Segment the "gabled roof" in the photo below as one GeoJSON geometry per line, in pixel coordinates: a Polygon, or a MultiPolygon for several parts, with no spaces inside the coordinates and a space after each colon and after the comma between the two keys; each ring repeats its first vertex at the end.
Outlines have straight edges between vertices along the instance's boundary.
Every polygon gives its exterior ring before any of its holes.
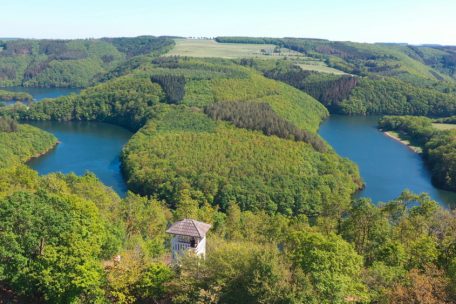
{"type": "Polygon", "coordinates": [[[196,237],[204,238],[207,232],[211,227],[211,225],[206,223],[201,222],[191,219],[184,219],[173,224],[166,232],[171,234],[178,235],[182,235],[196,237]]]}

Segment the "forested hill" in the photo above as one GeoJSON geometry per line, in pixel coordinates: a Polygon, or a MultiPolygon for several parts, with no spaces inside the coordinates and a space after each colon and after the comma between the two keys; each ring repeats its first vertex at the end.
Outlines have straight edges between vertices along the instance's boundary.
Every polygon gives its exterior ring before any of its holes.
{"type": "Polygon", "coordinates": [[[373,44],[333,41],[318,39],[290,38],[263,38],[241,37],[217,37],[216,41],[223,43],[244,43],[273,44],[291,49],[309,56],[325,60],[329,66],[337,68],[347,73],[361,76],[374,75],[394,76],[406,80],[445,80],[450,81],[456,79],[456,47],[436,46],[416,46],[404,44],[395,44],[377,43],[373,44]]]}
{"type": "MultiPolygon", "coordinates": [[[[79,120],[104,121],[124,126],[136,132],[122,152],[122,164],[130,191],[124,200],[89,173],[82,176],[58,174],[41,175],[19,163],[56,142],[54,136],[36,129],[19,125],[10,118],[0,118],[0,173],[0,303],[161,303],[165,304],[224,303],[252,304],[257,303],[453,303],[456,295],[456,214],[439,206],[425,194],[415,195],[406,191],[395,200],[375,206],[367,199],[353,200],[352,194],[363,185],[356,166],[347,159],[339,157],[315,132],[328,113],[324,106],[309,95],[285,83],[265,77],[258,70],[277,61],[264,62],[207,58],[135,56],[135,50],[122,40],[109,41],[126,59],[102,77],[103,81],[72,95],[25,105],[0,107],[0,116],[9,116],[26,120],[79,120]],[[201,259],[188,252],[176,264],[170,264],[169,225],[184,218],[192,218],[212,225],[207,237],[207,258],[201,259]]],[[[344,85],[353,86],[349,79],[344,85]]]]}
{"type": "Polygon", "coordinates": [[[12,86],[17,85],[39,87],[85,87],[91,84],[118,65],[135,56],[149,54],[161,54],[167,51],[175,44],[171,38],[144,36],[132,38],[111,38],[76,40],[33,40],[17,39],[0,41],[0,86],[12,86]]]}
{"type": "Polygon", "coordinates": [[[123,163],[129,187],[137,193],[158,196],[172,206],[179,200],[182,189],[188,189],[201,204],[205,201],[225,209],[230,201],[235,200],[245,210],[261,210],[291,214],[316,214],[324,212],[324,203],[337,201],[337,205],[348,205],[352,194],[362,186],[358,171],[352,163],[340,157],[315,133],[320,123],[328,114],[327,110],[317,101],[308,95],[286,84],[266,78],[253,69],[241,66],[231,60],[165,57],[145,60],[138,68],[123,71],[123,75],[83,90],[80,94],[45,100],[33,104],[28,107],[17,105],[1,109],[2,113],[23,120],[88,120],[114,123],[138,132],[126,147],[123,156],[123,163]]]}
{"type": "Polygon", "coordinates": [[[134,131],[143,126],[154,114],[153,106],[160,103],[181,104],[191,107],[197,107],[202,109],[216,102],[225,101],[244,101],[268,104],[273,111],[282,118],[302,129],[312,131],[316,131],[322,120],[328,116],[328,112],[323,106],[310,96],[299,91],[290,86],[264,77],[254,70],[237,64],[230,60],[216,59],[172,58],[159,58],[153,59],[143,56],[138,67],[127,67],[118,73],[125,75],[119,77],[114,76],[109,80],[84,90],[78,95],[73,95],[47,100],[32,104],[29,108],[22,106],[2,109],[4,113],[13,112],[19,119],[44,120],[94,120],[110,122],[124,126],[134,131]]]}
{"type": "Polygon", "coordinates": [[[244,60],[244,63],[260,70],[268,77],[283,81],[296,87],[311,95],[327,106],[332,112],[352,115],[389,114],[399,114],[437,116],[448,116],[456,114],[456,47],[434,46],[415,46],[403,44],[371,44],[333,41],[314,39],[286,38],[280,39],[236,37],[217,37],[217,41],[223,43],[240,43],[275,44],[279,48],[287,48],[298,52],[331,68],[346,72],[346,75],[338,75],[309,71],[309,66],[292,57],[271,63],[266,60],[244,60]]]}

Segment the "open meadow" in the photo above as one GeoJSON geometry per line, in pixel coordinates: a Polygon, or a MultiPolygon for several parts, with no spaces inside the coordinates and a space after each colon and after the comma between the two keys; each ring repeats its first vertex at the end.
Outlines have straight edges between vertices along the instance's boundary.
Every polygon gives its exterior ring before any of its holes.
{"type": "Polygon", "coordinates": [[[456,129],[456,124],[439,123],[433,123],[433,127],[439,130],[447,130],[456,129]]]}
{"type": "Polygon", "coordinates": [[[282,48],[278,54],[274,52],[276,46],[271,44],[247,44],[225,43],[219,43],[214,40],[206,39],[175,39],[176,45],[171,51],[167,53],[167,56],[178,56],[201,57],[235,58],[246,58],[255,57],[264,59],[267,58],[271,58],[296,57],[302,57],[302,54],[291,50],[282,48]]]}
{"type": "Polygon", "coordinates": [[[219,43],[214,40],[208,39],[175,39],[176,44],[172,50],[165,55],[168,56],[208,57],[233,59],[240,58],[275,59],[281,59],[286,58],[294,61],[304,70],[340,75],[345,73],[339,70],[327,66],[326,63],[317,59],[308,57],[298,52],[285,48],[278,48],[272,44],[219,43]]]}

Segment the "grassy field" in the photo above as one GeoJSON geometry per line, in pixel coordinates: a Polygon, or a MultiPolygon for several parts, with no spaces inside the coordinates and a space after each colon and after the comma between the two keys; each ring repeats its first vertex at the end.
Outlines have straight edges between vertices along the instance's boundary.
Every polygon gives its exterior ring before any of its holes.
{"type": "Polygon", "coordinates": [[[226,43],[219,43],[213,40],[205,39],[175,39],[176,45],[166,56],[210,57],[232,59],[239,58],[277,59],[287,58],[293,61],[303,69],[313,71],[340,75],[345,73],[339,70],[329,67],[322,61],[317,60],[313,58],[307,57],[302,54],[286,48],[281,48],[279,52],[274,52],[277,46],[270,44],[248,44],[226,43]]]}
{"type": "Polygon", "coordinates": [[[272,58],[276,59],[286,57],[292,57],[296,58],[303,57],[303,55],[288,49],[281,48],[280,53],[274,53],[275,45],[269,44],[242,44],[218,43],[214,40],[192,39],[176,39],[176,45],[166,56],[178,56],[201,57],[235,58],[242,58],[257,57],[263,59],[272,58]]]}
{"type": "Polygon", "coordinates": [[[436,129],[443,130],[447,130],[456,129],[456,124],[452,124],[438,123],[433,123],[433,125],[436,129]]]}
{"type": "Polygon", "coordinates": [[[322,73],[326,73],[339,75],[346,74],[345,72],[329,67],[323,62],[321,61],[309,61],[302,63],[298,63],[299,66],[304,70],[314,71],[322,73]]]}

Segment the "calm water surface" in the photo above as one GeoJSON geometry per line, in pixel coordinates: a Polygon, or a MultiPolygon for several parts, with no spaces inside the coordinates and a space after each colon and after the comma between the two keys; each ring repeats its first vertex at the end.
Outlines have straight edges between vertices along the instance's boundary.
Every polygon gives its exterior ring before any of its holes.
{"type": "Polygon", "coordinates": [[[367,187],[357,195],[361,197],[370,197],[374,202],[387,201],[398,197],[405,188],[417,193],[427,192],[434,199],[446,207],[456,207],[456,193],[440,190],[433,186],[431,182],[431,176],[420,155],[413,152],[402,144],[386,136],[375,128],[379,117],[351,117],[334,115],[322,124],[319,132],[322,137],[333,146],[339,155],[349,158],[358,165],[362,177],[367,187]]]}
{"type": "MultiPolygon", "coordinates": [[[[5,90],[15,92],[23,92],[28,93],[34,97],[34,101],[39,101],[45,98],[54,98],[66,95],[73,93],[79,93],[81,89],[75,88],[34,88],[26,87],[17,86],[13,87],[8,87],[0,88],[1,90],[5,90]]],[[[10,103],[12,102],[7,102],[10,103]]]]}
{"type": "MultiPolygon", "coordinates": [[[[54,134],[58,139],[60,143],[52,150],[48,153],[36,159],[31,160],[28,165],[43,175],[54,172],[70,173],[71,172],[82,175],[89,171],[95,173],[100,180],[106,185],[111,187],[122,196],[126,193],[127,188],[122,176],[120,166],[120,153],[122,148],[127,142],[132,135],[132,133],[123,128],[109,124],[94,122],[26,122],[30,124],[54,134]]],[[[74,93],[78,93],[81,89],[67,88],[39,88],[9,87],[5,90],[22,92],[26,92],[32,95],[37,102],[45,98],[54,98],[74,93]]]]}
{"type": "MultiPolygon", "coordinates": [[[[403,145],[379,132],[376,128],[378,117],[363,117],[331,116],[321,127],[319,132],[335,149],[340,155],[348,158],[355,162],[359,167],[361,175],[366,185],[365,189],[357,195],[361,197],[370,197],[374,202],[387,201],[396,198],[405,188],[417,193],[427,192],[436,200],[445,206],[456,206],[456,193],[439,190],[432,185],[430,174],[421,157],[403,145]]],[[[120,151],[133,134],[127,130],[110,124],[92,122],[33,122],[31,124],[52,133],[59,139],[60,143],[57,147],[45,155],[29,162],[30,166],[41,174],[56,172],[68,173],[72,172],[81,175],[88,171],[94,172],[102,182],[111,187],[121,195],[125,195],[127,188],[120,171],[120,151]]],[[[38,101],[44,98],[50,98],[80,92],[76,89],[11,87],[7,89],[28,92],[38,101]]]]}
{"type": "Polygon", "coordinates": [[[132,135],[132,133],[125,129],[114,125],[104,123],[92,122],[26,122],[54,134],[60,142],[56,147],[48,153],[36,159],[31,160],[28,165],[41,174],[47,174],[53,172],[57,172],[68,173],[73,172],[81,176],[88,171],[95,173],[100,180],[105,184],[111,187],[122,196],[126,194],[127,188],[122,176],[120,166],[120,151],[132,135]]]}

